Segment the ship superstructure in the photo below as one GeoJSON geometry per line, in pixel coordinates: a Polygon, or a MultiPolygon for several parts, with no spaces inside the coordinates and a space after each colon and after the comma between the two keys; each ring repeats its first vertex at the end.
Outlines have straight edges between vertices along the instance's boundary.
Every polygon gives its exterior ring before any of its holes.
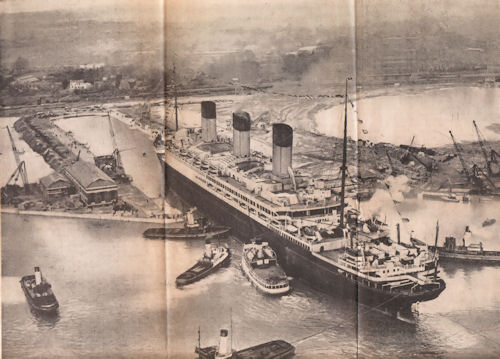
{"type": "MultiPolygon", "coordinates": [[[[427,246],[420,247],[391,240],[382,224],[361,220],[354,209],[348,210],[344,201],[345,191],[346,152],[343,156],[341,192],[330,182],[321,178],[307,177],[294,170],[292,165],[293,131],[289,125],[282,123],[273,123],[272,144],[272,158],[251,150],[250,135],[250,115],[246,112],[233,112],[233,137],[217,135],[215,102],[203,101],[201,105],[201,130],[191,129],[177,132],[166,144],[166,181],[168,186],[208,213],[217,213],[217,218],[233,228],[242,238],[249,238],[261,231],[276,252],[287,273],[303,278],[312,284],[321,286],[330,291],[375,305],[385,304],[400,308],[412,303],[437,297],[445,287],[444,281],[437,277],[437,258],[429,252],[427,246]]],[[[343,147],[346,148],[346,130],[343,147]]]]}

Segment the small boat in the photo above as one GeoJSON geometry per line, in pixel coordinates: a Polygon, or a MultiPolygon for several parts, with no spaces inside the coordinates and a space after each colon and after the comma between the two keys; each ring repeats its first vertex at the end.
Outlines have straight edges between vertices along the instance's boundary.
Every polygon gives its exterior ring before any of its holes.
{"type": "Polygon", "coordinates": [[[435,200],[447,202],[452,202],[456,203],[460,202],[460,198],[456,195],[452,193],[440,192],[424,192],[422,195],[422,199],[435,200]]]}
{"type": "Polygon", "coordinates": [[[484,227],[492,225],[495,223],[496,223],[496,219],[492,218],[491,219],[487,219],[482,223],[482,227],[484,227]]]}
{"type": "Polygon", "coordinates": [[[210,240],[206,240],[204,255],[195,265],[180,275],[176,279],[176,286],[179,287],[193,283],[205,277],[220,267],[229,263],[230,259],[230,251],[227,246],[215,246],[210,243],[210,240]]]}
{"type": "Polygon", "coordinates": [[[285,294],[290,291],[290,287],[288,278],[283,270],[278,264],[276,254],[267,242],[262,242],[260,239],[252,243],[244,245],[242,257],[242,270],[254,285],[260,290],[267,294],[276,295],[280,295],[285,294]]]}
{"type": "Polygon", "coordinates": [[[198,345],[195,350],[195,352],[198,356],[199,359],[249,359],[254,358],[281,359],[290,358],[294,356],[295,352],[295,347],[291,344],[283,340],[275,340],[237,351],[234,351],[231,346],[231,342],[228,337],[229,333],[228,329],[221,329],[220,334],[219,345],[202,348],[200,344],[200,337],[198,340],[198,345]]]}
{"type": "Polygon", "coordinates": [[[195,221],[193,214],[193,209],[186,213],[187,219],[184,223],[184,227],[170,228],[162,227],[154,228],[150,228],[143,232],[143,236],[148,239],[162,239],[181,240],[198,239],[215,238],[220,237],[226,234],[230,231],[230,227],[213,225],[209,223],[206,218],[200,218],[195,221]]]}
{"type": "Polygon", "coordinates": [[[23,276],[20,283],[28,302],[33,309],[40,312],[51,313],[55,312],[59,306],[57,299],[52,291],[51,286],[42,275],[39,267],[34,267],[34,275],[23,276]]]}
{"type": "Polygon", "coordinates": [[[457,246],[455,237],[451,236],[446,237],[445,240],[444,246],[430,246],[429,248],[435,251],[436,249],[441,260],[463,261],[481,263],[496,263],[500,264],[500,251],[492,251],[484,250],[482,242],[466,244],[466,242],[469,243],[472,236],[471,231],[467,225],[462,241],[462,245],[457,246]]]}

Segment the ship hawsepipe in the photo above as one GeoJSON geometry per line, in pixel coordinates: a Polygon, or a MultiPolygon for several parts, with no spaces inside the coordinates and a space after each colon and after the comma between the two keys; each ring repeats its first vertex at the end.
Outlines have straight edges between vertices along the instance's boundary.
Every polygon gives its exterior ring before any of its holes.
{"type": "MultiPolygon", "coordinates": [[[[349,299],[374,307],[399,310],[408,309],[412,303],[431,300],[439,296],[446,286],[444,281],[439,278],[435,282],[418,286],[418,290],[410,290],[391,292],[379,287],[374,287],[372,283],[356,276],[343,271],[338,267],[316,257],[309,251],[298,244],[287,240],[278,233],[264,226],[250,217],[232,207],[231,205],[216,197],[168,164],[164,162],[166,191],[173,190],[187,202],[200,208],[203,212],[208,213],[220,223],[231,227],[234,234],[241,240],[248,241],[257,234],[261,234],[270,244],[276,252],[287,274],[303,280],[312,286],[325,291],[331,295],[349,299]]],[[[160,159],[164,161],[164,157],[160,159]]]]}

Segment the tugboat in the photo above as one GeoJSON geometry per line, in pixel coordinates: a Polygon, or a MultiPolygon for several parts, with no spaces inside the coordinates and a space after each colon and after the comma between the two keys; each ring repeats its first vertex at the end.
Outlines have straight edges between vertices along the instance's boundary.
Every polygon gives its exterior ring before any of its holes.
{"type": "Polygon", "coordinates": [[[176,278],[176,286],[181,287],[195,282],[207,276],[221,266],[228,264],[230,260],[230,250],[225,246],[213,246],[210,242],[210,240],[206,240],[204,254],[202,258],[193,266],[176,278]]]}
{"type": "Polygon", "coordinates": [[[252,243],[244,245],[242,257],[242,269],[246,275],[255,286],[266,294],[277,295],[286,294],[290,289],[289,281],[285,273],[278,263],[276,254],[267,242],[262,242],[260,239],[252,243]]]}
{"type": "Polygon", "coordinates": [[[495,263],[500,264],[500,251],[484,251],[482,242],[476,243],[470,243],[470,239],[472,238],[472,233],[467,225],[462,240],[462,245],[457,246],[455,237],[449,236],[445,238],[445,242],[443,247],[435,246],[431,248],[439,254],[440,259],[443,259],[452,261],[463,261],[481,263],[495,263]]]}
{"type": "Polygon", "coordinates": [[[290,358],[294,356],[295,352],[295,347],[286,341],[280,340],[275,340],[261,344],[245,349],[238,351],[233,351],[228,338],[229,331],[226,329],[221,329],[220,334],[219,345],[201,348],[200,341],[200,331],[198,331],[198,345],[195,350],[199,359],[246,359],[255,358],[278,359],[290,358]]]}
{"type": "Polygon", "coordinates": [[[179,240],[202,239],[222,236],[229,232],[230,227],[222,226],[216,226],[209,223],[206,218],[200,218],[195,221],[193,213],[194,209],[192,209],[186,213],[187,220],[184,224],[184,228],[167,228],[163,227],[155,228],[150,228],[143,232],[143,236],[148,239],[164,239],[179,240]]]}
{"type": "Polygon", "coordinates": [[[34,310],[45,313],[53,313],[58,309],[59,305],[55,296],[51,289],[51,286],[42,275],[39,267],[34,267],[34,275],[23,276],[20,282],[25,295],[30,305],[34,310]]]}

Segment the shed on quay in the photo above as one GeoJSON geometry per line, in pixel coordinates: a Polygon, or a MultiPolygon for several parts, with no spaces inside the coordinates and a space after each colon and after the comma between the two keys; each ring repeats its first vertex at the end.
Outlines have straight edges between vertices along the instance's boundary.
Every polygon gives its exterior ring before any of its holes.
{"type": "Polygon", "coordinates": [[[53,172],[46,176],[42,177],[39,181],[45,198],[52,198],[67,195],[72,193],[73,189],[72,183],[65,177],[57,172],[53,172]]]}
{"type": "Polygon", "coordinates": [[[80,194],[82,200],[87,206],[105,205],[113,203],[117,198],[118,196],[117,192],[118,188],[115,182],[107,175],[93,164],[80,160],[68,167],[65,171],[66,176],[68,177],[75,186],[80,194]]]}

